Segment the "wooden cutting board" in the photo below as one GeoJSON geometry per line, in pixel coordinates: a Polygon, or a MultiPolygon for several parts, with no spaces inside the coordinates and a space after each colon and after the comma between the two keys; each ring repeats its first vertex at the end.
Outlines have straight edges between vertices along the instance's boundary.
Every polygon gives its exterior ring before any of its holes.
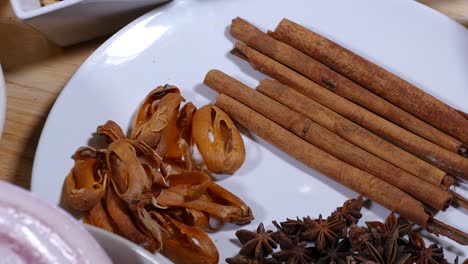
{"type": "MultiPolygon", "coordinates": [[[[17,184],[26,188],[30,187],[32,164],[36,148],[42,128],[49,112],[56,98],[71,76],[90,54],[101,44],[105,41],[106,37],[67,48],[61,48],[51,43],[39,33],[31,29],[17,20],[12,11],[8,0],[0,0],[0,61],[4,69],[7,86],[7,117],[3,136],[0,142],[0,178],[17,184]]],[[[453,17],[468,27],[468,0],[419,0],[422,2],[453,17]]],[[[63,136],[67,135],[66,127],[63,127],[63,136]]]]}

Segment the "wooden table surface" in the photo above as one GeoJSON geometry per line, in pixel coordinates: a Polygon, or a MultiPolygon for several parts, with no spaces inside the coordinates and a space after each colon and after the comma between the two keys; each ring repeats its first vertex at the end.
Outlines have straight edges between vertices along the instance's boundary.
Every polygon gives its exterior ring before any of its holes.
{"type": "MultiPolygon", "coordinates": [[[[106,37],[91,41],[67,48],[61,48],[48,41],[39,33],[31,29],[17,20],[12,11],[8,0],[0,0],[0,61],[3,67],[7,86],[7,116],[3,136],[0,142],[0,178],[17,184],[26,188],[30,187],[32,165],[35,151],[45,120],[56,98],[75,71],[96,48],[105,41],[106,37]]],[[[422,2],[453,17],[468,27],[468,0],[419,0],[422,2]]]]}

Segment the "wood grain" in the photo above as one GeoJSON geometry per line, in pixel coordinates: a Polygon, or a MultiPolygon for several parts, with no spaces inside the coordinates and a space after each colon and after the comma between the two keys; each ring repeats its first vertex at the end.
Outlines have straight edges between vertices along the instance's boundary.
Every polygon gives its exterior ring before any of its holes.
{"type": "Polygon", "coordinates": [[[30,28],[16,19],[12,11],[8,0],[0,0],[0,60],[5,74],[7,94],[7,114],[4,132],[0,144],[0,178],[17,184],[26,188],[30,186],[31,173],[33,160],[40,134],[48,113],[58,95],[66,83],[79,66],[104,40],[104,38],[67,48],[61,48],[50,42],[38,32],[30,28]]]}
{"type": "Polygon", "coordinates": [[[440,12],[445,14],[450,17],[462,24],[468,27],[468,0],[418,0],[419,2],[429,6],[434,9],[440,12]]]}
{"type": "MultiPolygon", "coordinates": [[[[67,48],[61,48],[48,41],[42,34],[30,28],[15,18],[8,0],[0,0],[0,62],[4,68],[7,87],[7,115],[3,137],[0,141],[0,178],[17,184],[26,188],[30,188],[31,173],[34,155],[41,131],[47,116],[57,96],[72,75],[82,63],[106,38],[96,40],[67,48]]],[[[428,4],[468,25],[468,0],[421,0],[419,1],[428,4]]]]}

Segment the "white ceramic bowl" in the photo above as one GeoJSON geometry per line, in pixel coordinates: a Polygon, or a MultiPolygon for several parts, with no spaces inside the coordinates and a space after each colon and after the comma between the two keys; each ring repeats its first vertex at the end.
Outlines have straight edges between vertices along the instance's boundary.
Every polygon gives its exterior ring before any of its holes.
{"type": "Polygon", "coordinates": [[[0,66],[0,138],[1,138],[4,125],[6,116],[6,86],[3,74],[1,64],[0,66]]]}
{"type": "Polygon", "coordinates": [[[40,0],[10,0],[13,9],[16,16],[34,28],[43,33],[52,41],[61,46],[71,45],[116,31],[147,11],[153,8],[157,5],[170,0],[64,0],[60,2],[42,7],[40,5],[40,0]]]}
{"type": "Polygon", "coordinates": [[[104,230],[90,225],[84,224],[86,228],[94,237],[98,241],[102,247],[106,252],[114,263],[121,263],[144,264],[156,264],[161,263],[156,260],[155,255],[147,251],[143,248],[137,245],[126,239],[111,233],[104,230]]]}
{"type": "Polygon", "coordinates": [[[93,263],[108,264],[112,263],[108,256],[91,235],[84,229],[83,225],[63,210],[46,202],[29,192],[7,182],[0,180],[0,263],[45,263],[56,264],[60,263],[81,264],[89,264],[93,263]]]}

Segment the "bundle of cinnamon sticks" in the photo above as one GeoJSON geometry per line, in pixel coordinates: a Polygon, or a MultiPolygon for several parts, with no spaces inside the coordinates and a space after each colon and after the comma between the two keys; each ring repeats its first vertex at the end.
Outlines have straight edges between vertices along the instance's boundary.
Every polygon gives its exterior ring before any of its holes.
{"type": "Polygon", "coordinates": [[[230,29],[231,35],[241,41],[235,44],[232,53],[248,61],[253,67],[276,80],[262,80],[256,90],[217,70],[212,70],[206,75],[204,83],[220,93],[215,103],[242,125],[295,158],[340,183],[373,200],[433,233],[445,235],[464,245],[468,245],[468,235],[435,219],[430,212],[443,210],[454,202],[463,207],[468,208],[467,199],[449,189],[457,178],[468,179],[468,120],[464,113],[454,109],[393,74],[323,37],[287,19],[283,19],[274,32],[265,33],[241,18],[235,18],[230,29]]]}

